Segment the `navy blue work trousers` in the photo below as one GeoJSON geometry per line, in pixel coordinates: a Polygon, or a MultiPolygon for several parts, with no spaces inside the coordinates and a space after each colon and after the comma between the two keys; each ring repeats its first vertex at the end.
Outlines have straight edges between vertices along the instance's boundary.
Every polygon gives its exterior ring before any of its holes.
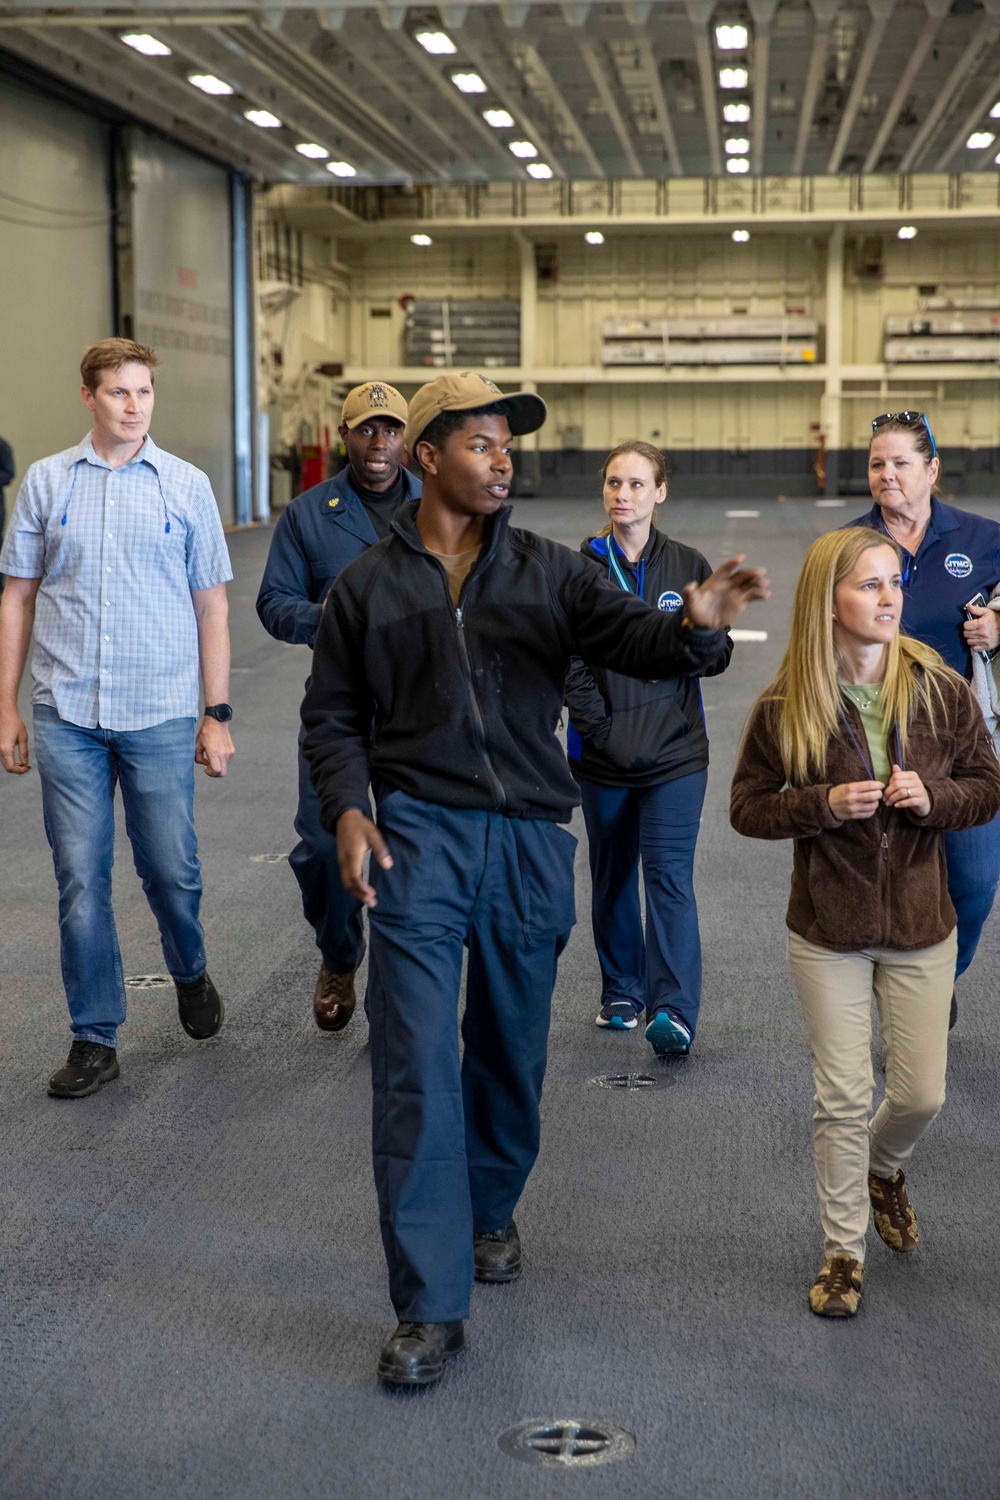
{"type": "Polygon", "coordinates": [[[298,764],[299,798],[294,826],[300,840],[289,856],[289,862],[300,888],[304,916],[314,930],[324,965],[334,973],[347,973],[357,968],[365,953],[364,928],[361,904],[343,888],[338,862],[336,837],[325,830],[321,823],[319,800],[310,780],[308,764],[302,752],[303,728],[299,736],[298,764]]]}
{"type": "Polygon", "coordinates": [[[961,976],[973,961],[984,925],[991,912],[1000,878],[1000,813],[988,823],[964,830],[945,833],[945,843],[949,892],[957,913],[958,954],[955,977],[961,976]]]}
{"type": "Polygon", "coordinates": [[[392,792],[380,802],[378,820],[393,860],[392,869],[371,868],[378,903],[370,912],[368,994],[373,1092],[373,1161],[392,1303],[400,1320],[441,1322],[467,1318],[474,1274],[473,1234],[497,1229],[509,1222],[537,1155],[551,1000],[558,960],[575,920],[573,890],[574,837],[555,823],[445,807],[392,792]],[[461,1029],[464,1052],[460,1059],[458,1019],[464,948],[468,950],[466,1000],[461,1029]]]}
{"type": "Polygon", "coordinates": [[[693,876],[694,858],[707,782],[707,769],[652,786],[628,788],[579,780],[588,835],[592,886],[592,917],[594,938],[602,974],[602,1004],[628,999],[651,1018],[664,1008],[680,1016],[694,1037],[701,1000],[702,958],[693,876]],[[639,895],[638,866],[641,857],[646,903],[646,926],[644,935],[639,895]]]}

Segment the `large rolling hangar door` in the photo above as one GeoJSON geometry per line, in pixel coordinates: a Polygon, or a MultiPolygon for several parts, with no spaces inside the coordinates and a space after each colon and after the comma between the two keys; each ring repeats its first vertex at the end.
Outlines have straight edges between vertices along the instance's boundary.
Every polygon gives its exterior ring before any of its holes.
{"type": "Polygon", "coordinates": [[[86,344],[116,333],[151,343],[162,359],[153,434],[159,444],[194,463],[209,474],[225,523],[252,518],[249,402],[251,351],[245,247],[248,195],[239,176],[155,133],[112,117],[104,107],[82,98],[55,97],[36,81],[11,76],[0,67],[0,318],[7,357],[0,364],[0,430],[14,448],[19,477],[35,459],[76,443],[88,425],[77,394],[79,357],[86,344]]]}

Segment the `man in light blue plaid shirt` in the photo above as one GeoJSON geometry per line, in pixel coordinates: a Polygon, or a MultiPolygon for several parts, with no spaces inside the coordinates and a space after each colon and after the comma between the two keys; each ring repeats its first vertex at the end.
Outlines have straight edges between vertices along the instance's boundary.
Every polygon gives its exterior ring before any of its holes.
{"type": "Polygon", "coordinates": [[[131,340],[108,339],[86,350],[81,367],[83,400],[93,415],[93,429],[77,447],[32,464],[21,486],[0,559],[7,582],[0,606],[0,763],[13,775],[29,772],[28,735],[16,701],[32,635],[33,722],[46,832],[53,854],[58,888],[62,970],[74,1039],[67,1062],[49,1080],[50,1095],[82,1098],[119,1074],[117,1031],[127,1014],[123,972],[111,902],[115,786],[119,783],[136,869],[159,927],[164,958],[177,990],[180,1021],[189,1036],[201,1040],[219,1032],[224,1006],[208,974],[199,912],[202,886],[193,815],[195,763],[211,777],[224,777],[231,757],[227,582],[233,575],[217,506],[207,477],[189,464],[158,449],[148,434],[154,403],[155,353],[131,340]],[[207,707],[198,734],[199,665],[207,707]]]}

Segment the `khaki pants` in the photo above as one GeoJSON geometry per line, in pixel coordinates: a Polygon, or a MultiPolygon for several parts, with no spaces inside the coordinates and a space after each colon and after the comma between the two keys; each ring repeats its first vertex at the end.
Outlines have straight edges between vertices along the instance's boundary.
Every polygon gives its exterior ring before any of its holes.
{"type": "Polygon", "coordinates": [[[907,1161],[915,1144],[944,1103],[950,999],[954,985],[957,942],[954,932],[941,944],[908,953],[881,948],[843,955],[810,943],[795,933],[788,932],[788,962],[801,1005],[812,1050],[815,1087],[813,1126],[814,1164],[826,1255],[850,1255],[863,1263],[869,1210],[867,1171],[889,1178],[907,1161]],[[874,1081],[871,1063],[871,995],[874,990],[886,1057],[886,1097],[870,1119],[874,1081]]]}

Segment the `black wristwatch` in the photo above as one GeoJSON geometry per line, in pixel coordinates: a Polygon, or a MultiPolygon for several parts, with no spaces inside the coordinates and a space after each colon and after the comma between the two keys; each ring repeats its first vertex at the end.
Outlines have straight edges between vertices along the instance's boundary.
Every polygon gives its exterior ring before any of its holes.
{"type": "Polygon", "coordinates": [[[206,705],[204,711],[205,717],[211,717],[221,723],[227,723],[233,719],[233,711],[231,706],[225,703],[210,706],[206,705]]]}

